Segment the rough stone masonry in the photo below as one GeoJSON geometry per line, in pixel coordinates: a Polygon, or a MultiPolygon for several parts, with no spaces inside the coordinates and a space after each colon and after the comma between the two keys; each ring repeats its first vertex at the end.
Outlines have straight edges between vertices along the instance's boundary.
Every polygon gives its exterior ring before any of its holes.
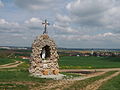
{"type": "Polygon", "coordinates": [[[32,45],[32,52],[31,56],[30,65],[29,71],[31,74],[36,76],[37,75],[58,75],[59,73],[59,69],[58,62],[59,56],[58,56],[55,42],[46,34],[44,34],[39,36],[34,40],[34,41],[32,45]]]}

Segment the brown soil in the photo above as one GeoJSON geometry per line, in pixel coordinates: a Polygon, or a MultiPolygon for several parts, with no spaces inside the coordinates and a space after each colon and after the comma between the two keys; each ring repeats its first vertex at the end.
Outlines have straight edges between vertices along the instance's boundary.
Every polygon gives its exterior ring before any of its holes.
{"type": "Polygon", "coordinates": [[[62,72],[75,72],[88,71],[94,71],[92,72],[96,71],[94,72],[99,71],[119,71],[120,69],[120,68],[110,68],[106,69],[63,69],[59,71],[62,72]]]}
{"type": "MultiPolygon", "coordinates": [[[[85,76],[81,78],[82,77],[72,79],[64,80],[60,80],[52,82],[54,81],[52,80],[45,83],[41,83],[29,82],[0,82],[0,84],[13,84],[24,85],[28,85],[30,89],[31,90],[63,90],[63,89],[68,87],[72,85],[77,80],[85,80],[85,79],[101,75],[107,73],[105,72],[98,72],[93,74],[87,75],[85,76]]],[[[82,89],[83,90],[97,90],[103,83],[104,82],[118,75],[119,73],[120,75],[120,72],[117,72],[103,79],[101,79],[97,81],[96,81],[82,89]]]]}
{"type": "Polygon", "coordinates": [[[91,74],[80,77],[75,78],[66,80],[61,80],[48,83],[45,85],[33,88],[30,89],[33,90],[63,90],[63,89],[68,87],[72,85],[75,81],[80,80],[85,80],[85,79],[97,76],[101,75],[107,72],[97,72],[92,74],[91,74]]]}
{"type": "MultiPolygon", "coordinates": [[[[110,69],[89,69],[91,70],[84,69],[80,70],[82,69],[78,70],[80,69],[75,70],[77,69],[68,70],[70,69],[66,70],[62,70],[59,72],[74,72],[72,73],[76,72],[87,71],[91,71],[95,73],[83,74],[83,76],[77,77],[72,79],[62,80],[58,80],[54,81],[52,80],[45,83],[41,83],[29,82],[0,82],[0,84],[15,84],[28,85],[30,89],[31,90],[63,90],[63,89],[68,87],[72,85],[74,82],[80,80],[78,81],[83,80],[84,80],[89,78],[98,76],[104,74],[109,71],[120,71],[120,68],[114,68],[110,69]]],[[[101,79],[90,84],[81,90],[97,90],[103,83],[112,78],[120,74],[120,72],[117,72],[103,79],[101,79]]],[[[16,61],[16,62],[3,65],[0,65],[0,69],[5,68],[9,68],[16,67],[24,62],[19,61],[16,61]]]]}
{"type": "MultiPolygon", "coordinates": [[[[32,86],[31,90],[63,90],[63,89],[68,87],[72,85],[72,83],[73,85],[75,81],[80,80],[78,81],[83,80],[84,80],[89,78],[98,76],[104,74],[109,71],[119,71],[120,69],[120,68],[114,69],[116,68],[112,69],[103,69],[89,70],[92,71],[101,71],[103,72],[98,72],[84,75],[84,76],[79,77],[71,79],[65,80],[54,81],[53,83],[53,81],[45,84],[41,86],[35,87],[33,88],[32,86]]],[[[97,80],[99,81],[96,81],[82,89],[83,90],[97,90],[103,83],[104,82],[118,75],[119,73],[120,75],[120,72],[117,72],[103,79],[97,80]]],[[[65,72],[69,72],[69,70],[65,70],[65,72]]],[[[72,70],[74,71],[78,71],[78,70],[72,70]]],[[[79,72],[80,71],[82,70],[79,70],[79,72]]]]}

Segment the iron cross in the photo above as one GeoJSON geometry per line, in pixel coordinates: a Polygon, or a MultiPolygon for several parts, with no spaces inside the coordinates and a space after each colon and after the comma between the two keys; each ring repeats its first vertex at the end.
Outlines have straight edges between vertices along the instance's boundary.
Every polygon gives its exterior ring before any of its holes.
{"type": "Polygon", "coordinates": [[[47,34],[47,25],[50,25],[47,21],[46,19],[45,22],[41,23],[46,27],[44,27],[44,31],[43,34],[47,34]]]}

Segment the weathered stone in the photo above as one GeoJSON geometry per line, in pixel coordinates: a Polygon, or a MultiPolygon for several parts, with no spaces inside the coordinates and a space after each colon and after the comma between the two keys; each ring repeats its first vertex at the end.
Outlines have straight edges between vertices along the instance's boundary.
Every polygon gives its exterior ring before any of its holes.
{"type": "Polygon", "coordinates": [[[42,71],[43,75],[48,75],[48,70],[47,69],[42,71]]]}
{"type": "Polygon", "coordinates": [[[53,70],[53,74],[56,75],[60,74],[59,73],[59,70],[57,69],[55,70],[53,70]]]}
{"type": "Polygon", "coordinates": [[[56,46],[54,41],[50,38],[49,37],[47,34],[43,34],[43,35],[37,37],[36,40],[35,39],[32,45],[32,51],[30,63],[31,64],[29,70],[30,73],[34,75],[55,75],[59,74],[59,68],[58,63],[59,55],[58,57],[56,46]],[[45,58],[41,57],[43,56],[43,50],[45,50],[45,58]]]}

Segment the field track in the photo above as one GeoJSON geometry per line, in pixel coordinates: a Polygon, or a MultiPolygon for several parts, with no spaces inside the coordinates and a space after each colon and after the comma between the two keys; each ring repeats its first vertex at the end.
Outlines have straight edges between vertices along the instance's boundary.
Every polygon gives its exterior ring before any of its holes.
{"type": "MultiPolygon", "coordinates": [[[[41,83],[29,82],[14,82],[16,81],[12,82],[0,82],[0,84],[11,84],[9,83],[24,85],[22,84],[27,85],[28,85],[30,90],[65,90],[63,89],[68,88],[72,85],[77,81],[79,81],[86,80],[86,79],[98,76],[103,75],[108,72],[111,71],[117,71],[112,74],[104,78],[102,78],[98,80],[93,82],[81,89],[79,89],[79,86],[77,90],[97,90],[101,85],[102,87],[103,83],[111,79],[116,76],[120,75],[120,68],[110,68],[108,69],[63,69],[59,71],[62,72],[72,72],[72,73],[84,71],[89,71],[94,72],[96,73],[92,73],[84,75],[80,77],[75,77],[71,79],[67,79],[59,80],[54,82],[46,83],[42,85],[38,86],[36,86],[36,84],[40,84],[41,83]],[[30,87],[33,86],[35,87],[30,87]]],[[[15,61],[17,62],[1,65],[0,64],[0,69],[5,68],[11,68],[16,67],[24,62],[20,61],[15,61]]]]}
{"type": "MultiPolygon", "coordinates": [[[[64,90],[64,88],[66,88],[72,85],[73,84],[75,84],[73,83],[77,81],[80,80],[78,81],[83,80],[93,77],[98,76],[106,73],[104,72],[97,72],[99,73],[89,75],[84,77],[75,78],[66,80],[61,80],[54,83],[51,83],[49,84],[45,87],[41,87],[41,89],[39,90],[64,90]]],[[[38,86],[37,88],[32,89],[34,88],[30,89],[32,90],[38,90],[38,86]]]]}
{"type": "MultiPolygon", "coordinates": [[[[114,73],[113,74],[106,77],[98,80],[92,83],[81,89],[79,89],[79,86],[78,89],[74,89],[76,90],[96,90],[105,82],[120,74],[120,68],[116,68],[118,69],[100,69],[96,71],[103,71],[101,72],[97,72],[92,74],[86,75],[82,77],[73,78],[73,79],[64,80],[60,80],[55,82],[49,83],[47,85],[40,87],[39,87],[31,88],[31,90],[39,90],[39,89],[40,88],[40,90],[63,90],[66,88],[70,87],[72,85],[77,81],[79,81],[94,77],[102,75],[110,71],[118,71],[114,73]]],[[[64,72],[67,71],[67,72],[72,71],[76,71],[76,70],[72,69],[74,70],[64,70],[64,72]]],[[[77,71],[81,71],[82,70],[78,70],[77,71]]],[[[90,71],[92,71],[91,69],[90,71]]]]}
{"type": "Polygon", "coordinates": [[[63,69],[59,71],[62,72],[74,72],[87,71],[94,71],[92,72],[96,71],[94,72],[99,71],[120,71],[120,68],[109,68],[107,69],[63,69]]]}
{"type": "Polygon", "coordinates": [[[103,83],[107,81],[120,74],[120,72],[117,72],[103,79],[101,79],[97,81],[96,81],[82,89],[83,90],[97,90],[103,83]]]}
{"type": "Polygon", "coordinates": [[[24,62],[20,61],[15,61],[14,63],[4,64],[5,65],[0,65],[0,69],[5,68],[11,68],[16,67],[24,62]]]}

